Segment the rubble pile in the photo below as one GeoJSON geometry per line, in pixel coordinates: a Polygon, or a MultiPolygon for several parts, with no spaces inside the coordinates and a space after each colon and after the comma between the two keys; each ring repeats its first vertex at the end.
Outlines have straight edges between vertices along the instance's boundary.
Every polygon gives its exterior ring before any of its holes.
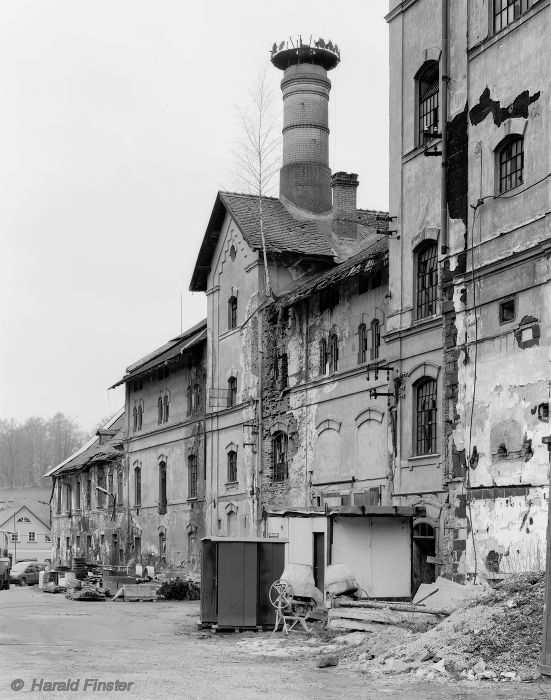
{"type": "Polygon", "coordinates": [[[430,630],[398,645],[373,658],[369,639],[355,650],[353,666],[371,672],[389,674],[410,673],[429,679],[445,676],[475,680],[508,681],[506,680],[528,681],[538,679],[542,638],[545,573],[529,573],[516,575],[506,580],[497,588],[471,601],[466,601],[452,614],[430,630]]]}

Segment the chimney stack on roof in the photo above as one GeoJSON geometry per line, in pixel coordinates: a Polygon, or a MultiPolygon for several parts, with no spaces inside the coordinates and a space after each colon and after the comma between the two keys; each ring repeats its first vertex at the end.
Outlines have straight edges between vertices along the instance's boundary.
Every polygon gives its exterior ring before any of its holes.
{"type": "Polygon", "coordinates": [[[283,160],[280,172],[280,199],[308,212],[319,214],[331,211],[331,172],[329,166],[329,145],[328,104],[331,85],[327,73],[340,62],[340,53],[337,46],[322,39],[304,45],[300,37],[296,44],[283,42],[273,46],[271,60],[276,67],[284,71],[281,83],[284,107],[283,142],[283,160]]]}
{"type": "Polygon", "coordinates": [[[331,184],[333,191],[333,229],[335,234],[338,238],[357,239],[357,223],[356,219],[358,176],[354,173],[348,173],[340,171],[332,175],[331,184]]]}

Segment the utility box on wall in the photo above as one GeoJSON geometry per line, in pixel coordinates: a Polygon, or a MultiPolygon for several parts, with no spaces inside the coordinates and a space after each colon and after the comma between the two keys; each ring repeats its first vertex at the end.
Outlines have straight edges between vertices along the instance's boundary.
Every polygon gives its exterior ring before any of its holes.
{"type": "Polygon", "coordinates": [[[285,545],[288,540],[259,538],[206,538],[202,540],[201,615],[201,623],[215,625],[220,628],[253,628],[275,624],[275,610],[269,600],[269,590],[274,581],[280,578],[283,572],[285,563],[285,545]]]}

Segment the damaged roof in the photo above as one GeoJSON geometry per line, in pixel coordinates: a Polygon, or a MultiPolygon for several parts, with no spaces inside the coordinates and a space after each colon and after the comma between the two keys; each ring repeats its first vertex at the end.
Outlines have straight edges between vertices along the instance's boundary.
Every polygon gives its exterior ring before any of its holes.
{"type": "MultiPolygon", "coordinates": [[[[294,216],[291,212],[277,197],[262,197],[264,230],[267,252],[275,255],[292,254],[333,263],[338,252],[334,248],[332,233],[332,217],[324,215],[298,216],[294,216]]],[[[190,291],[205,291],[212,258],[218,241],[226,213],[231,215],[248,245],[254,250],[261,250],[262,246],[259,224],[258,199],[256,195],[225,192],[217,193],[215,204],[201,246],[190,285],[190,291]]],[[[380,212],[360,209],[356,211],[355,221],[363,229],[360,235],[364,236],[386,226],[386,222],[377,222],[377,216],[380,212]]]]}
{"type": "Polygon", "coordinates": [[[124,429],[124,421],[125,409],[121,408],[97,433],[72,455],[48,471],[44,476],[56,476],[60,474],[80,469],[93,464],[109,462],[115,460],[123,454],[123,441],[125,436],[124,429]],[[100,445],[101,431],[116,431],[115,435],[102,445],[100,445]]]}
{"type": "Polygon", "coordinates": [[[318,291],[330,286],[344,279],[355,275],[375,272],[388,263],[388,241],[386,236],[380,235],[374,235],[366,239],[367,245],[362,250],[334,268],[297,286],[291,291],[277,299],[276,305],[282,307],[290,306],[318,291]]]}
{"type": "Polygon", "coordinates": [[[206,340],[207,332],[206,330],[207,324],[206,318],[205,319],[154,351],[150,353],[126,368],[126,373],[120,380],[109,388],[112,389],[135,378],[177,359],[186,351],[206,340]]]}

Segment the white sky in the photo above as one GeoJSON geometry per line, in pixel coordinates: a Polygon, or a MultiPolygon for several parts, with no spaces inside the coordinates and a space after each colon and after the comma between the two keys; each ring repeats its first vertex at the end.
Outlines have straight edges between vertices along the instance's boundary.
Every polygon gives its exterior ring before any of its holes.
{"type": "MultiPolygon", "coordinates": [[[[343,62],[330,75],[333,85],[330,105],[331,169],[359,173],[358,203],[363,207],[386,209],[388,205],[388,30],[384,18],[389,0],[278,0],[247,0],[196,2],[181,0],[1,0],[0,7],[0,229],[2,234],[0,284],[0,418],[53,415],[57,410],[76,417],[86,429],[123,404],[123,392],[106,389],[123,375],[126,366],[180,332],[180,293],[184,295],[184,329],[206,315],[205,297],[187,292],[195,259],[218,189],[231,187],[232,149],[240,133],[235,111],[256,76],[268,63],[271,44],[301,33],[306,42],[311,34],[338,42],[343,62]]],[[[268,72],[279,100],[281,73],[271,66],[268,72]]]]}

